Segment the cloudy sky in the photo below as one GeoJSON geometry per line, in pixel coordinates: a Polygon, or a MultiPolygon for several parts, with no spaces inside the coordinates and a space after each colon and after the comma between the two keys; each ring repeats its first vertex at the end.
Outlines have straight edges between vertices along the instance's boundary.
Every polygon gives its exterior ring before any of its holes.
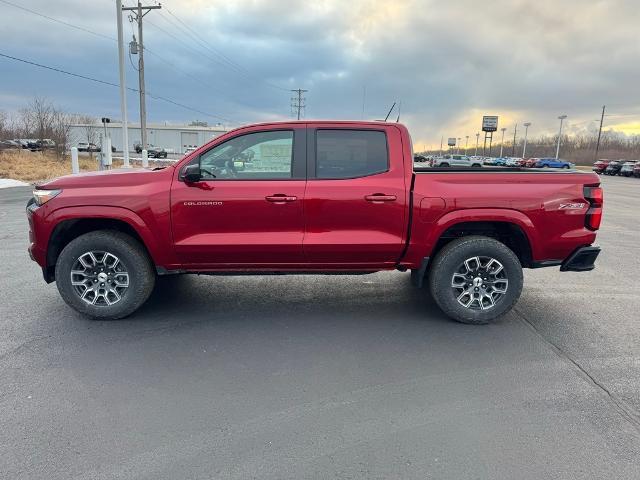
{"type": "MultiPolygon", "coordinates": [[[[595,129],[603,103],[607,105],[606,127],[629,133],[640,133],[640,0],[392,0],[317,0],[311,3],[291,0],[165,0],[162,8],[145,16],[146,74],[148,92],[198,110],[194,111],[149,97],[147,104],[149,122],[183,123],[195,119],[232,126],[258,121],[291,118],[290,89],[306,88],[306,118],[357,119],[382,119],[394,101],[401,102],[400,120],[410,126],[416,146],[439,144],[441,136],[469,137],[472,144],[483,114],[500,115],[500,126],[513,133],[513,124],[531,121],[530,136],[556,132],[559,114],[568,114],[569,133],[595,129]]],[[[0,0],[0,53],[112,82],[118,83],[115,0],[0,0]],[[41,14],[93,32],[75,29],[37,15],[41,14]],[[36,13],[22,11],[12,2],[36,13]]],[[[119,89],[0,58],[0,110],[14,112],[36,95],[47,97],[69,112],[119,118],[119,89]]],[[[126,58],[127,85],[137,88],[137,72],[126,58]]],[[[130,119],[138,119],[137,94],[130,92],[128,99],[130,119]]],[[[125,40],[130,41],[134,26],[125,18],[125,40]]]]}

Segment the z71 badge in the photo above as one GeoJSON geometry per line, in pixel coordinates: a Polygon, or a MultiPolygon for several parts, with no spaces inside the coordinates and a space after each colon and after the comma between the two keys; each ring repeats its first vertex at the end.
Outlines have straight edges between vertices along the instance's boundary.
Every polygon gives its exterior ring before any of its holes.
{"type": "Polygon", "coordinates": [[[562,203],[564,204],[560,204],[560,209],[583,209],[586,204],[584,203],[562,203]]]}

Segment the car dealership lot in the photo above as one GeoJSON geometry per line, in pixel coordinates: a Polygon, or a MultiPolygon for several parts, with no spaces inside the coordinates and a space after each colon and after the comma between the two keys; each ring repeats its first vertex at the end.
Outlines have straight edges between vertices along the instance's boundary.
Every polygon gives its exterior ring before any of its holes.
{"type": "Polygon", "coordinates": [[[407,288],[409,274],[385,273],[363,276],[163,277],[149,302],[131,318],[112,323],[86,320],[63,303],[53,283],[46,286],[36,265],[26,257],[27,229],[24,208],[30,189],[12,188],[0,191],[0,266],[0,413],[0,478],[536,478],[637,478],[640,474],[640,291],[636,277],[640,269],[640,186],[635,179],[605,177],[605,218],[598,239],[604,249],[592,273],[561,273],[556,269],[526,270],[524,292],[515,310],[493,326],[466,326],[446,319],[424,291],[407,288]]]}

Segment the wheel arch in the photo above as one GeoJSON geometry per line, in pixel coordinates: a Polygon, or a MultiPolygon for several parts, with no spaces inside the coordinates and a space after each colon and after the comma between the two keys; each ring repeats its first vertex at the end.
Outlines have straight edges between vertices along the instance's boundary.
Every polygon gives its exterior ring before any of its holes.
{"type": "Polygon", "coordinates": [[[522,227],[515,223],[502,221],[477,221],[465,221],[456,223],[448,227],[438,238],[433,249],[432,256],[435,257],[442,248],[453,240],[468,236],[483,236],[496,239],[508,247],[515,253],[523,267],[528,267],[532,265],[533,259],[531,244],[528,237],[522,227]]]}
{"type": "Polygon", "coordinates": [[[104,230],[112,230],[121,232],[130,236],[140,243],[153,263],[157,264],[158,257],[155,247],[155,242],[151,232],[140,218],[130,218],[134,213],[127,210],[131,215],[119,215],[99,213],[92,214],[85,212],[81,215],[74,209],[75,213],[70,217],[67,212],[59,214],[48,240],[46,255],[46,264],[43,270],[46,282],[53,281],[56,262],[63,248],[76,238],[91,231],[104,230]]]}
{"type": "Polygon", "coordinates": [[[530,267],[537,256],[538,240],[536,230],[530,218],[520,211],[508,209],[470,209],[451,212],[438,219],[431,230],[427,244],[431,246],[429,257],[434,258],[442,247],[455,238],[472,235],[481,235],[497,239],[512,249],[519,259],[523,267],[530,267]]]}

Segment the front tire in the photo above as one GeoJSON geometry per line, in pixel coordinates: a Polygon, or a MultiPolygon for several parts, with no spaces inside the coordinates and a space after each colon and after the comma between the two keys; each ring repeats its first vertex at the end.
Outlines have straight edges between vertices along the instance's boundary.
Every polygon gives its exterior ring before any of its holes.
{"type": "Polygon", "coordinates": [[[450,242],[439,252],[430,268],[429,277],[429,285],[431,293],[436,302],[446,315],[459,322],[470,324],[487,324],[510,311],[520,297],[523,285],[523,274],[520,262],[512,250],[502,243],[489,237],[477,236],[468,236],[450,242]]]}
{"type": "Polygon", "coordinates": [[[93,318],[106,320],[123,318],[134,312],[147,300],[155,285],[155,273],[153,265],[142,245],[132,237],[119,231],[101,230],[87,233],[76,238],[66,245],[57,259],[55,273],[57,287],[64,301],[78,312],[93,318]]]}

